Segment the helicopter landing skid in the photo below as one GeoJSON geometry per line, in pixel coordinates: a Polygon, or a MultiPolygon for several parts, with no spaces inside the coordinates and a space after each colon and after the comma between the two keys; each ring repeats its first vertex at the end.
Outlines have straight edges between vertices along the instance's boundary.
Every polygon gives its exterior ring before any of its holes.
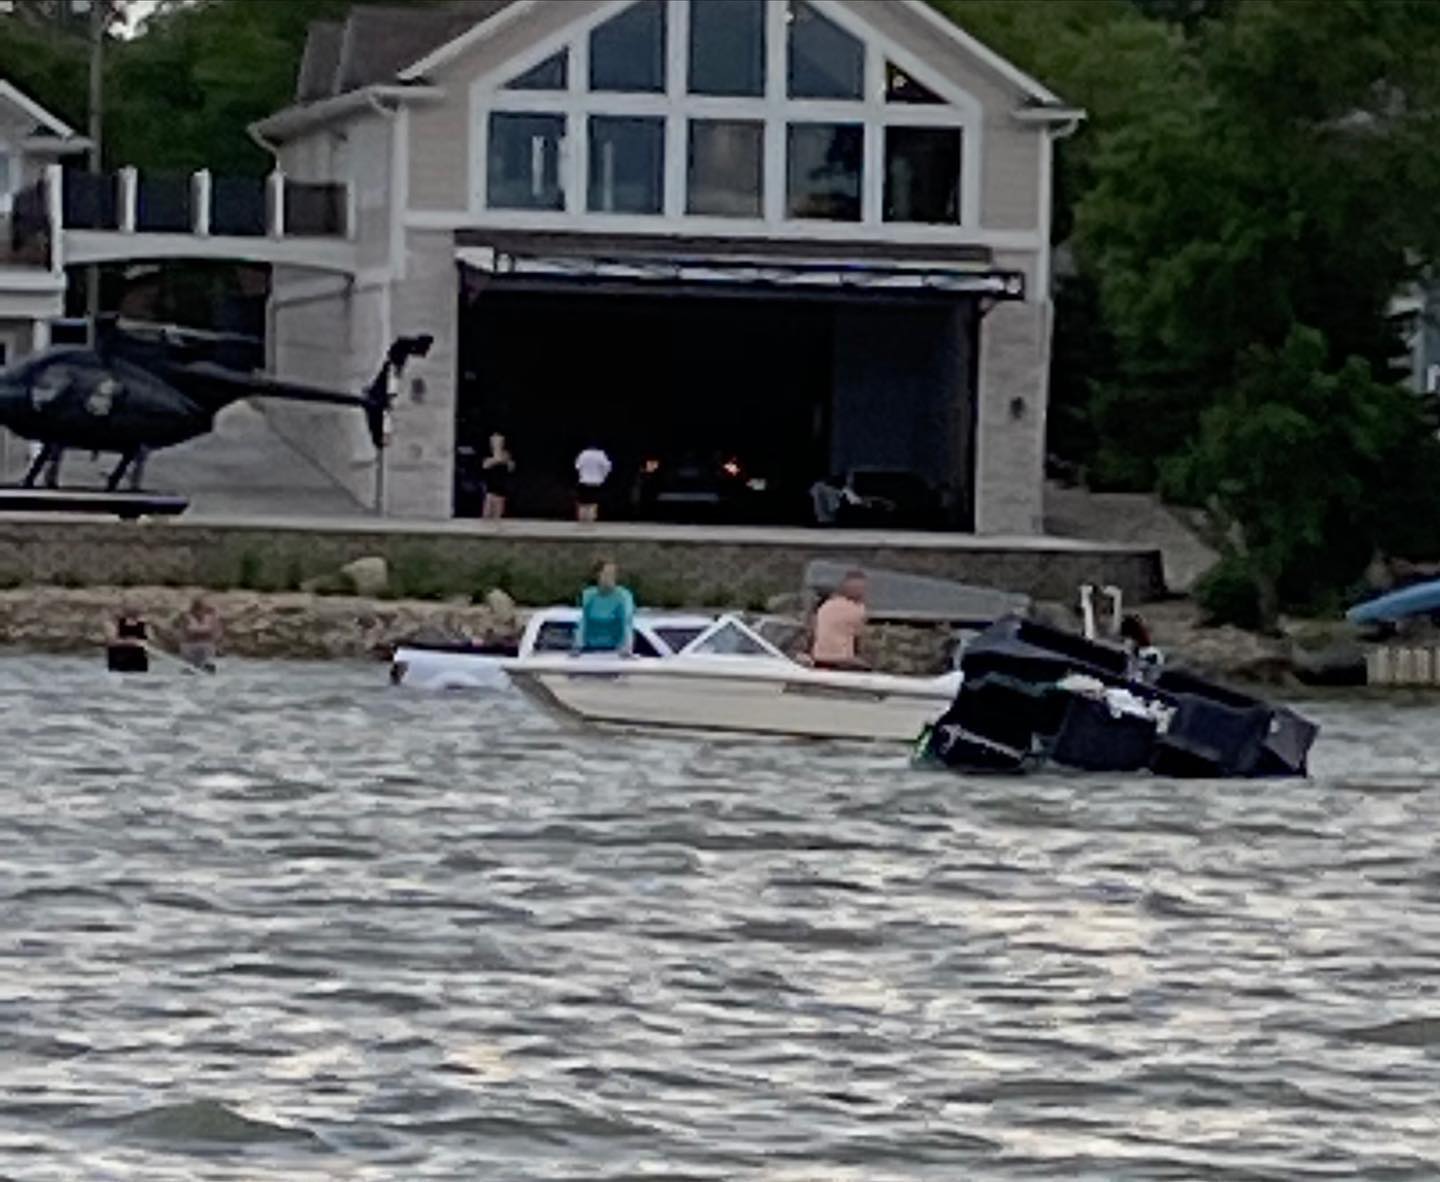
{"type": "Polygon", "coordinates": [[[108,491],[101,489],[30,488],[12,485],[0,485],[0,513],[67,513],[112,516],[125,520],[136,520],[142,517],[175,516],[184,512],[189,506],[188,498],[176,494],[139,491],[108,491]]]}

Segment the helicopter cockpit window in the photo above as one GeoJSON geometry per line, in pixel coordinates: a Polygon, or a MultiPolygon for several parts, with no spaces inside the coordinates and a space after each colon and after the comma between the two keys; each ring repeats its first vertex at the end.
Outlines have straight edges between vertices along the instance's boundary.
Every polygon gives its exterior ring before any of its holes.
{"type": "Polygon", "coordinates": [[[126,387],[120,381],[107,375],[101,378],[91,389],[85,400],[85,408],[87,412],[98,417],[107,416],[114,409],[115,405],[123,396],[126,387]]]}
{"type": "Polygon", "coordinates": [[[71,374],[63,366],[51,366],[36,376],[30,390],[33,409],[41,410],[71,386],[71,374]]]}

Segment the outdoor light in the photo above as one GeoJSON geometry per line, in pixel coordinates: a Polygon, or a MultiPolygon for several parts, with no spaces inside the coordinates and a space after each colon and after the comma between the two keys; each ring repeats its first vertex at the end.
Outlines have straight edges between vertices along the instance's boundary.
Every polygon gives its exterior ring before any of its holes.
{"type": "Polygon", "coordinates": [[[738,477],[741,471],[740,466],[735,459],[729,459],[722,466],[723,471],[728,475],[732,477],[738,477]]]}

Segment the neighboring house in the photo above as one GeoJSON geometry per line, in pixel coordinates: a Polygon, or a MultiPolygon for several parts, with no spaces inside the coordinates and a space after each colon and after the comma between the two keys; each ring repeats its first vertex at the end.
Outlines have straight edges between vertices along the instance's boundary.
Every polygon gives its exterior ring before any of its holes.
{"type": "Polygon", "coordinates": [[[49,321],[63,312],[65,283],[63,274],[53,274],[44,258],[33,258],[14,249],[12,229],[14,218],[25,216],[25,196],[41,178],[47,166],[86,150],[90,143],[7,81],[0,79],[0,366],[48,343],[49,321]]]}
{"type": "Polygon", "coordinates": [[[274,410],[272,421],[361,499],[397,516],[450,517],[469,458],[492,429],[506,431],[519,462],[514,501],[553,507],[569,480],[578,447],[597,441],[615,456],[622,486],[651,453],[725,451],[768,478],[796,484],[865,467],[910,470],[945,492],[956,524],[990,534],[1039,532],[1051,328],[1049,238],[1054,140],[1074,129],[1081,113],[918,0],[471,0],[434,9],[355,7],[345,24],[312,26],[293,106],[254,125],[289,178],[348,183],[359,267],[352,279],[276,267],[269,315],[272,362],[287,377],[354,386],[373,371],[385,342],[399,333],[432,332],[437,342],[396,405],[393,443],[378,469],[360,424],[305,407],[274,410]]]}

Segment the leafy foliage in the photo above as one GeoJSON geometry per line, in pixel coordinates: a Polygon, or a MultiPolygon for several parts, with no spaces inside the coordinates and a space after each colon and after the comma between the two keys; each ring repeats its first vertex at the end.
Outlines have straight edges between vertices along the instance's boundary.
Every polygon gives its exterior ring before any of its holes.
{"type": "MultiPolygon", "coordinates": [[[[312,21],[340,19],[355,4],[378,0],[201,0],[193,4],[165,4],[146,20],[139,35],[129,40],[111,39],[106,48],[104,154],[107,168],[129,163],[146,170],[183,173],[205,166],[218,174],[263,174],[273,165],[269,156],[245,134],[247,125],[290,103],[308,26],[312,21]]],[[[8,19],[0,37],[0,73],[77,127],[84,127],[87,98],[88,50],[83,23],[8,19]]]]}
{"type": "Polygon", "coordinates": [[[1283,601],[1306,602],[1325,590],[1356,580],[1369,560],[1374,539],[1382,535],[1394,506],[1388,491],[1392,462],[1440,461],[1440,452],[1417,398],[1396,385],[1377,381],[1364,361],[1353,356],[1337,369],[1329,368],[1327,343],[1317,330],[1296,325],[1278,349],[1256,347],[1245,353],[1233,388],[1202,413],[1198,433],[1184,452],[1166,462],[1164,476],[1170,492],[1205,506],[1232,572],[1243,572],[1255,585],[1261,622],[1272,624],[1283,601]]]}

